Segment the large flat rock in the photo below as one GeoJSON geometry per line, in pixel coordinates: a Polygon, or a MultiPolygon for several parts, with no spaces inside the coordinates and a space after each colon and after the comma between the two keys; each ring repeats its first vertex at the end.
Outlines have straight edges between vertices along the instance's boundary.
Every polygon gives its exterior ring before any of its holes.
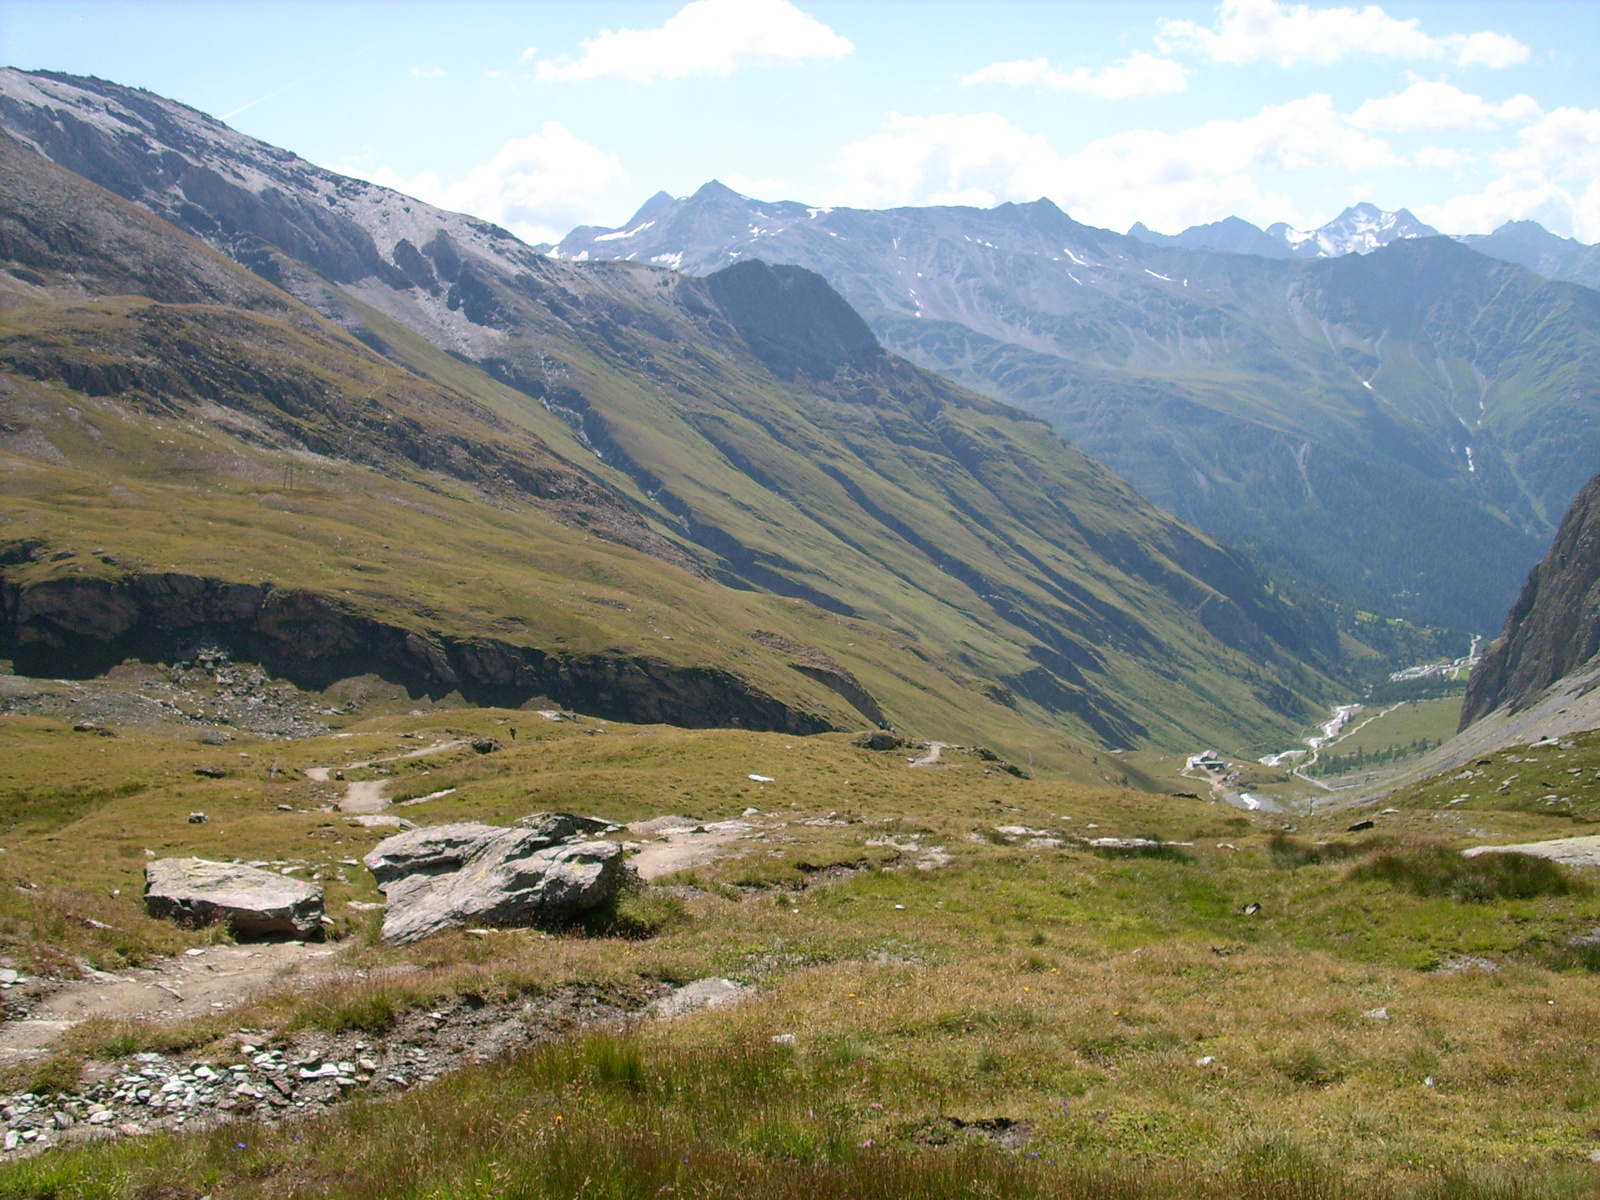
{"type": "Polygon", "coordinates": [[[607,840],[583,840],[587,835],[612,828],[605,822],[562,814],[536,814],[512,829],[473,823],[456,823],[405,832],[378,844],[364,860],[388,900],[382,935],[391,944],[408,944],[445,929],[471,925],[526,926],[569,919],[589,911],[613,894],[623,879],[622,847],[607,840]]]}
{"type": "Polygon", "coordinates": [[[156,860],[146,865],[145,904],[149,915],[195,926],[225,923],[238,935],[303,937],[320,934],[324,895],[320,887],[275,873],[235,863],[218,863],[194,857],[156,860]]]}

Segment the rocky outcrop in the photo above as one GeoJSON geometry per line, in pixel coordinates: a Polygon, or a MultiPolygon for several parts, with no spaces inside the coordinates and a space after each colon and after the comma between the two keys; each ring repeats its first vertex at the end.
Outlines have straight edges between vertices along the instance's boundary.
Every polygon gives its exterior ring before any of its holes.
{"type": "Polygon", "coordinates": [[[1493,710],[1504,707],[1514,712],[1530,705],[1553,683],[1573,672],[1600,653],[1600,478],[1598,474],[1582,489],[1565,516],[1548,554],[1534,567],[1508,615],[1502,636],[1490,647],[1472,673],[1463,706],[1460,728],[1465,728],[1493,710]]]}
{"type": "Polygon", "coordinates": [[[193,857],[155,860],[146,866],[145,905],[150,917],[171,919],[191,927],[226,923],[236,935],[250,937],[297,937],[320,936],[323,913],[322,888],[268,871],[236,863],[219,863],[193,857]]]}
{"type": "Polygon", "coordinates": [[[854,674],[821,650],[771,631],[757,631],[751,635],[759,644],[788,656],[790,668],[832,690],[880,729],[887,729],[890,725],[876,700],[854,674]]]}
{"type": "Polygon", "coordinates": [[[363,860],[389,901],[381,935],[391,944],[409,944],[442,930],[469,925],[526,926],[570,919],[589,911],[614,894],[623,879],[623,851],[615,841],[587,840],[615,828],[602,820],[557,813],[526,817],[516,829],[461,822],[406,832],[379,843],[363,860]]]}
{"type": "Polygon", "coordinates": [[[603,654],[564,656],[491,638],[460,636],[388,625],[312,591],[230,582],[178,573],[129,574],[118,578],[68,576],[21,586],[0,575],[0,656],[12,658],[19,673],[54,677],[98,674],[129,658],[172,662],[201,639],[226,644],[237,660],[256,662],[300,686],[321,689],[343,678],[372,672],[419,695],[443,696],[455,690],[473,704],[515,707],[542,695],[565,707],[610,719],[698,728],[724,727],[806,734],[832,729],[825,716],[792,708],[727,671],[707,666],[684,666],[641,655],[603,654]]]}

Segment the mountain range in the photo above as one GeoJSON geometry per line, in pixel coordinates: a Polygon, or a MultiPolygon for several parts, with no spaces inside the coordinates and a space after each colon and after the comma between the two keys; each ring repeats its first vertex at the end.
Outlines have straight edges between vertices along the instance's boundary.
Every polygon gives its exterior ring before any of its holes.
{"type": "Polygon", "coordinates": [[[605,717],[804,731],[884,725],[983,745],[1085,778],[1130,779],[1102,747],[1278,746],[1333,697],[1363,649],[1267,583],[1246,559],[1170,517],[1035,417],[897,358],[824,278],[803,268],[744,261],[699,278],[653,265],[550,259],[491,224],[321,169],[167,99],[97,80],[3,70],[0,74],[0,293],[8,328],[0,343],[1,649],[20,669],[57,675],[100,671],[128,656],[163,660],[212,638],[308,687],[375,673],[420,694],[503,704],[569,704],[605,717]]]}
{"type": "Polygon", "coordinates": [[[1174,236],[1152,232],[1139,222],[1129,230],[1129,236],[1153,245],[1174,246],[1185,249],[1208,249],[1273,258],[1323,258],[1370,252],[1400,239],[1441,236],[1438,231],[1416,219],[1406,208],[1388,213],[1367,202],[1347,208],[1337,218],[1314,230],[1299,231],[1280,221],[1264,230],[1235,216],[1205,225],[1193,226],[1174,236]]]}
{"type": "Polygon", "coordinates": [[[578,228],[549,252],[567,262],[622,258],[702,274],[751,258],[801,265],[821,274],[861,313],[884,344],[930,370],[1038,414],[1169,512],[1254,552],[1283,583],[1345,597],[1352,607],[1487,633],[1495,629],[1600,453],[1594,398],[1600,369],[1600,295],[1432,233],[1409,217],[1360,206],[1290,247],[1281,237],[1233,220],[1157,244],[1076,223],[1047,200],[983,210],[957,207],[862,210],[752,201],[713,181],[685,199],[657,195],[620,229],[578,228]],[[1340,248],[1369,247],[1371,252],[1328,257],[1340,248]]]}
{"type": "MultiPolygon", "coordinates": [[[[1296,231],[1279,222],[1264,230],[1237,217],[1189,228],[1176,235],[1158,234],[1137,223],[1129,230],[1129,236],[1153,245],[1214,250],[1273,258],[1339,257],[1353,253],[1367,253],[1401,239],[1443,236],[1404,209],[1388,213],[1366,202],[1350,207],[1328,224],[1311,231],[1296,231]]],[[[1555,235],[1533,220],[1507,221],[1488,235],[1459,235],[1454,239],[1492,257],[1523,265],[1552,280],[1571,282],[1594,288],[1600,285],[1600,248],[1555,235]]]]}

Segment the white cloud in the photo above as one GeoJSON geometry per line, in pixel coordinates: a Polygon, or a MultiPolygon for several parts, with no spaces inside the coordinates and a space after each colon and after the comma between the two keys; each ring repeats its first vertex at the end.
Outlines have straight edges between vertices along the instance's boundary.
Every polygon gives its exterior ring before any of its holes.
{"type": "Polygon", "coordinates": [[[1071,155],[1060,155],[1044,138],[1026,133],[996,113],[915,117],[890,114],[881,132],[844,148],[836,167],[843,179],[829,194],[828,203],[878,207],[915,204],[969,204],[983,206],[1048,196],[1080,220],[1123,229],[1136,217],[1158,228],[1179,228],[1233,214],[1261,222],[1301,217],[1289,199],[1263,189],[1257,175],[1323,168],[1363,171],[1399,162],[1387,143],[1352,128],[1326,95],[1316,95],[1270,107],[1242,120],[1217,120],[1172,133],[1147,128],[1098,139],[1071,155]]]}
{"type": "Polygon", "coordinates": [[[1512,37],[1488,31],[1434,37],[1421,29],[1419,18],[1396,19],[1374,4],[1363,8],[1314,8],[1306,4],[1285,5],[1273,0],[1223,0],[1217,24],[1210,28],[1188,20],[1163,20],[1158,43],[1165,52],[1190,49],[1216,62],[1238,65],[1265,60],[1288,67],[1300,63],[1331,64],[1355,53],[1410,60],[1450,58],[1462,67],[1478,65],[1500,68],[1527,61],[1530,49],[1512,37]]]}
{"type": "Polygon", "coordinates": [[[1454,169],[1472,164],[1478,161],[1478,156],[1470,151],[1430,144],[1422,147],[1412,156],[1412,161],[1419,167],[1425,169],[1454,169]]]}
{"type": "Polygon", "coordinates": [[[1061,162],[1045,138],[1024,133],[999,114],[941,114],[928,117],[910,117],[890,113],[881,132],[845,147],[836,168],[844,177],[826,202],[876,208],[918,204],[991,206],[1003,200],[1033,199],[1049,191],[1061,162]]]}
{"type": "Polygon", "coordinates": [[[1170,94],[1183,91],[1187,85],[1187,69],[1169,58],[1159,58],[1140,52],[1135,52],[1123,60],[1094,72],[1082,66],[1066,71],[1051,67],[1045,58],[998,62],[961,78],[964,87],[979,84],[1002,84],[1013,87],[1035,86],[1043,90],[1066,91],[1112,99],[1170,94]]]}
{"type": "Polygon", "coordinates": [[[1531,52],[1526,45],[1509,36],[1486,31],[1467,35],[1454,35],[1446,41],[1456,56],[1457,65],[1464,67],[1479,65],[1500,69],[1527,62],[1531,52]]]}
{"type": "Polygon", "coordinates": [[[1569,178],[1586,178],[1591,180],[1600,175],[1600,110],[1586,110],[1568,107],[1551,111],[1518,132],[1519,146],[1502,154],[1499,159],[1501,167],[1509,171],[1531,171],[1569,178]]]}
{"type": "Polygon", "coordinates": [[[1538,105],[1529,95],[1519,94],[1500,104],[1489,104],[1479,96],[1464,92],[1448,83],[1421,81],[1413,84],[1397,95],[1365,101],[1349,118],[1357,128],[1408,132],[1424,130],[1462,131],[1491,129],[1505,123],[1523,123],[1537,119],[1542,114],[1538,105]]]}
{"type": "Polygon", "coordinates": [[[1441,204],[1416,210],[1422,219],[1452,233],[1489,232],[1506,220],[1533,219],[1555,232],[1591,243],[1600,241],[1600,110],[1561,108],[1544,114],[1518,131],[1518,144],[1492,156],[1499,174],[1479,192],[1457,196],[1441,204]]]}
{"type": "Polygon", "coordinates": [[[570,81],[608,78],[640,83],[698,75],[726,76],[741,67],[793,65],[813,61],[842,59],[854,50],[852,43],[786,0],[693,0],[654,30],[605,30],[582,43],[583,53],[574,60],[542,60],[535,64],[536,78],[543,81],[570,81]]]}
{"type": "Polygon", "coordinates": [[[444,78],[447,72],[435,65],[430,64],[411,67],[411,73],[414,77],[424,79],[437,79],[444,78]]]}
{"type": "Polygon", "coordinates": [[[538,53],[538,47],[529,44],[521,53],[518,60],[523,63],[527,63],[534,59],[538,53]]]}
{"type": "Polygon", "coordinates": [[[595,198],[612,183],[626,177],[615,154],[601,150],[579,139],[558,122],[548,121],[536,135],[508,141],[488,162],[473,170],[465,179],[445,186],[431,168],[407,179],[386,166],[365,172],[348,163],[335,167],[447,209],[467,213],[498,223],[529,243],[559,240],[576,225],[592,221],[596,217],[595,198]]]}

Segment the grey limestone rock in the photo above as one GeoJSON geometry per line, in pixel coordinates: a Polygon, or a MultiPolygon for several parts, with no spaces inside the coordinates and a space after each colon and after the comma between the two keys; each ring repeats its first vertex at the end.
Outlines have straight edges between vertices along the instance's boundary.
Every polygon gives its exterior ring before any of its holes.
{"type": "Polygon", "coordinates": [[[610,897],[621,883],[624,866],[621,846],[609,840],[581,840],[614,828],[603,821],[564,814],[535,814],[511,829],[475,823],[459,823],[412,830],[380,842],[364,860],[388,900],[382,937],[391,944],[408,944],[445,929],[469,925],[524,926],[578,916],[610,897]]]}
{"type": "Polygon", "coordinates": [[[238,934],[249,936],[283,935],[301,937],[320,934],[323,911],[322,888],[271,872],[235,863],[218,863],[194,857],[154,860],[146,865],[145,903],[148,914],[157,918],[170,918],[189,925],[227,924],[238,934]]]}

